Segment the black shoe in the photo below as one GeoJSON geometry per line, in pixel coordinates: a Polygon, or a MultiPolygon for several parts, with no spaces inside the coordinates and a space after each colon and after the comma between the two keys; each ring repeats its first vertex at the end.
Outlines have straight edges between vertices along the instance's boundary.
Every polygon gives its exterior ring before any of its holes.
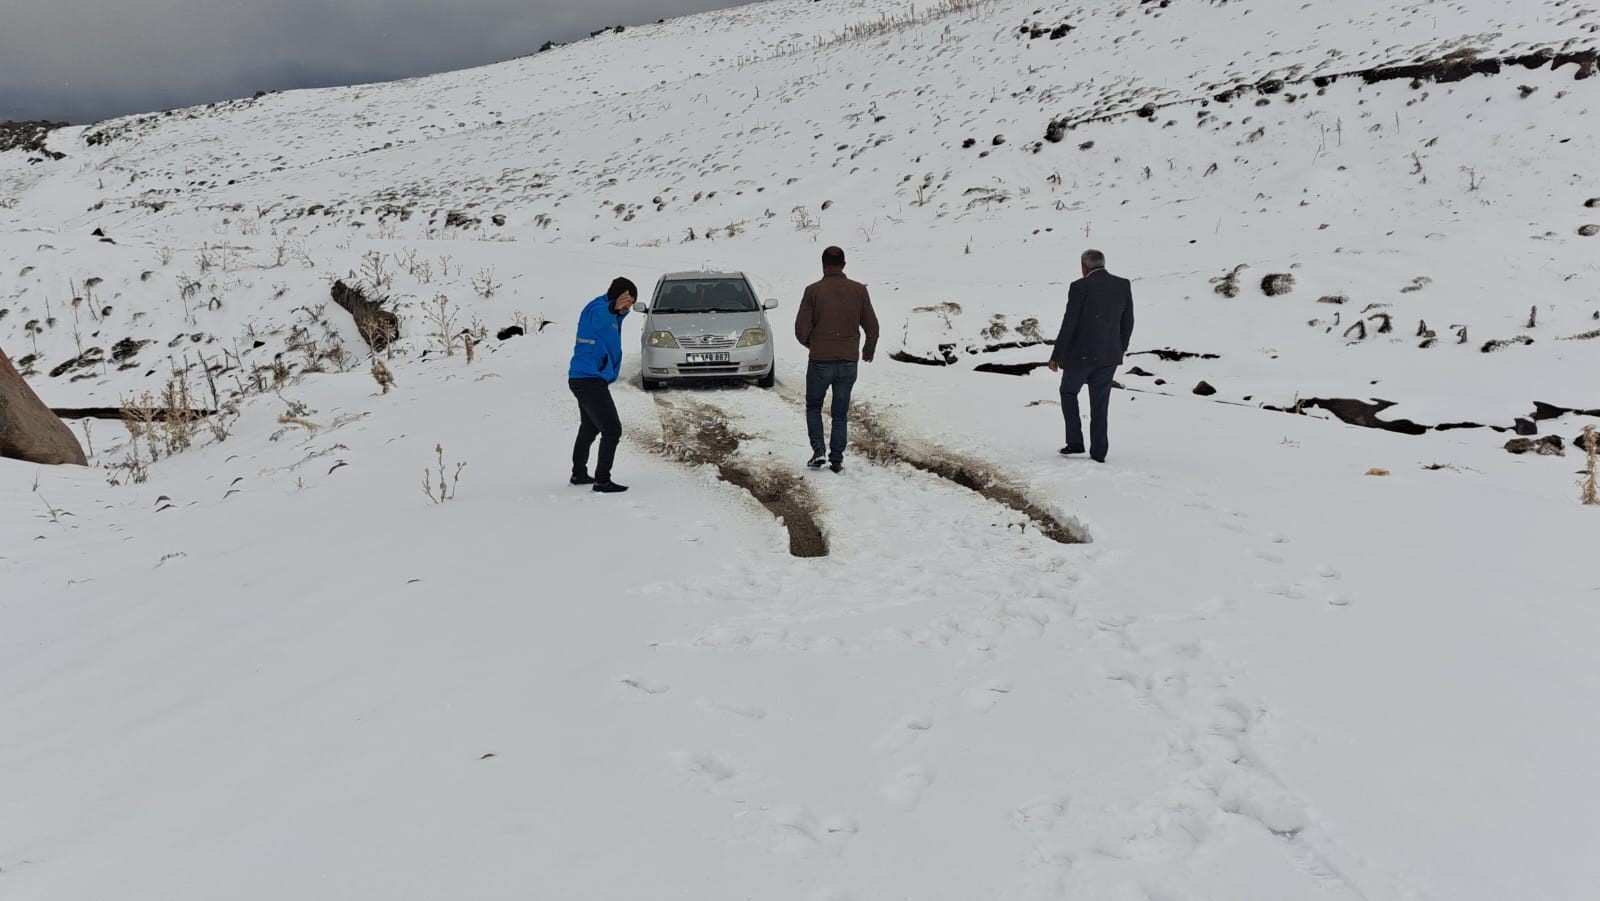
{"type": "Polygon", "coordinates": [[[1091,459],[1095,462],[1100,463],[1104,463],[1107,459],[1103,456],[1092,456],[1091,459]]]}
{"type": "Polygon", "coordinates": [[[597,493],[618,493],[628,491],[628,487],[608,480],[602,481],[595,481],[591,490],[597,493]]]}
{"type": "Polygon", "coordinates": [[[839,473],[842,471],[843,467],[842,461],[834,461],[829,464],[830,470],[835,473],[839,473]]]}
{"type": "Polygon", "coordinates": [[[1079,454],[1085,452],[1085,447],[1080,444],[1068,444],[1060,449],[1059,453],[1063,455],[1079,454]]]}
{"type": "Polygon", "coordinates": [[[569,483],[573,485],[578,485],[593,484],[596,480],[586,473],[579,473],[575,472],[570,476],[569,483]]]}
{"type": "Polygon", "coordinates": [[[805,465],[809,468],[820,470],[827,462],[824,452],[814,452],[805,465]]]}

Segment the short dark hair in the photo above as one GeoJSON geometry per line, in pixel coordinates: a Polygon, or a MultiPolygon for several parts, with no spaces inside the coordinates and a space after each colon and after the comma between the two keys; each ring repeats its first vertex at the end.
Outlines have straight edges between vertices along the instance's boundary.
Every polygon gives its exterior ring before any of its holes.
{"type": "Polygon", "coordinates": [[[1094,249],[1090,249],[1083,252],[1081,259],[1082,265],[1090,269],[1101,269],[1105,267],[1105,259],[1104,255],[1101,251],[1094,249]]]}
{"type": "Polygon", "coordinates": [[[822,264],[832,266],[843,266],[845,263],[845,254],[841,247],[835,246],[828,246],[822,253],[822,264]]]}
{"type": "Polygon", "coordinates": [[[626,277],[617,277],[612,282],[607,292],[607,299],[614,302],[625,294],[629,294],[637,299],[639,295],[635,284],[626,277]]]}

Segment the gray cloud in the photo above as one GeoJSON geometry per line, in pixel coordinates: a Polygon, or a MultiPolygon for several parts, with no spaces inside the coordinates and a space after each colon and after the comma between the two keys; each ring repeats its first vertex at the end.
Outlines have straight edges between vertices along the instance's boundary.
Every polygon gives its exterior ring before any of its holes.
{"type": "Polygon", "coordinates": [[[279,90],[385,80],[468,67],[533,53],[545,40],[572,41],[602,26],[639,24],[704,10],[739,5],[737,0],[462,0],[121,0],[20,0],[22,9],[6,9],[0,29],[0,120],[45,118],[83,123],[114,116],[247,96],[258,90],[279,90]]]}

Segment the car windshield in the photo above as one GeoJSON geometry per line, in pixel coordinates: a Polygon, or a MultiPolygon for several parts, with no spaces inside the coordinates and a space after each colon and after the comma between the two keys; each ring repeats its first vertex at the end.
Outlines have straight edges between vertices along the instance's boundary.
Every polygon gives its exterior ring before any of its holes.
{"type": "Polygon", "coordinates": [[[746,282],[738,278],[672,280],[662,283],[650,312],[657,313],[729,313],[754,312],[760,309],[746,282]]]}

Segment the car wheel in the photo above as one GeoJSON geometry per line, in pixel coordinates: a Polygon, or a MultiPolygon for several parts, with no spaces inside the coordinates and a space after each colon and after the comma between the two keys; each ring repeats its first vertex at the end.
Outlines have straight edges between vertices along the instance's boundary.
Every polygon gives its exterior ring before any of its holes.
{"type": "Polygon", "coordinates": [[[775,386],[776,370],[775,362],[767,373],[758,379],[756,385],[761,388],[771,388],[775,386]]]}

